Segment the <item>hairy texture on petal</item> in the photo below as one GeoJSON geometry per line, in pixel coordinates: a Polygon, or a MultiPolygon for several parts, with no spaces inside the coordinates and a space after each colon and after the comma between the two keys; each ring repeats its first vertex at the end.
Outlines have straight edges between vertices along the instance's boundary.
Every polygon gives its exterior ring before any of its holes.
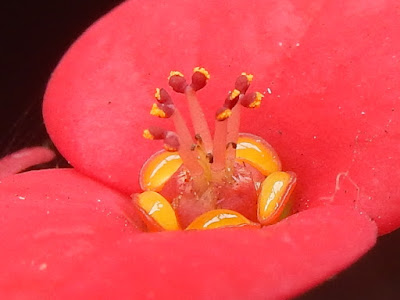
{"type": "MultiPolygon", "coordinates": [[[[114,247],[118,240],[130,236],[139,229],[142,223],[131,224],[127,219],[122,209],[125,204],[129,202],[129,198],[70,169],[60,170],[34,171],[8,177],[0,182],[0,206],[1,210],[0,225],[0,241],[1,247],[0,264],[2,268],[0,275],[0,299],[40,299],[39,295],[60,296],[57,291],[67,287],[70,281],[75,281],[76,275],[83,271],[96,273],[96,268],[85,270],[86,263],[101,253],[105,249],[110,249],[114,247]]],[[[134,221],[135,216],[130,215],[134,221]]]]}
{"type": "MultiPolygon", "coordinates": [[[[282,1],[235,1],[227,2],[215,0],[200,2],[173,0],[167,2],[151,1],[128,1],[91,27],[70,49],[53,75],[45,95],[44,116],[48,130],[57,147],[73,166],[86,174],[99,179],[127,193],[138,191],[138,172],[148,157],[161,147],[161,143],[142,140],[142,131],[150,125],[169,127],[168,121],[161,122],[148,115],[153,100],[154,88],[161,86],[168,87],[167,76],[171,70],[180,70],[190,77],[193,67],[200,65],[208,68],[212,76],[207,87],[199,93],[209,109],[208,118],[213,121],[216,109],[220,107],[239,74],[244,71],[257,74],[261,83],[275,73],[275,67],[283,57],[290,55],[296,43],[305,33],[320,7],[320,0],[312,3],[286,0],[282,1]],[[281,40],[293,47],[279,46],[281,40]]],[[[183,96],[173,94],[178,106],[182,106],[183,96]]]]}
{"type": "Polygon", "coordinates": [[[49,162],[55,158],[55,153],[49,149],[44,147],[34,147],[30,148],[26,148],[6,156],[0,159],[0,179],[27,169],[33,166],[49,162]]]}
{"type": "MultiPolygon", "coordinates": [[[[42,220],[24,211],[15,211],[28,217],[29,224],[22,226],[23,217],[7,224],[7,228],[1,226],[2,233],[13,234],[17,238],[8,240],[5,255],[1,255],[2,267],[8,271],[6,277],[0,277],[1,293],[6,298],[19,296],[23,298],[47,298],[53,295],[64,298],[78,297],[95,298],[124,298],[128,295],[136,299],[223,299],[280,299],[294,296],[332,276],[346,267],[372,247],[376,239],[376,225],[367,217],[348,207],[336,207],[316,208],[294,215],[275,225],[261,229],[237,229],[126,235],[123,231],[125,227],[122,222],[120,228],[110,221],[102,223],[102,227],[94,226],[94,214],[87,215],[88,223],[83,223],[76,217],[67,214],[72,220],[63,217],[64,210],[72,212],[68,205],[53,209],[49,215],[44,214],[41,218],[52,218],[52,223],[58,223],[60,217],[64,226],[41,228],[42,220]]],[[[2,188],[1,203],[11,202],[11,210],[15,207],[11,195],[7,196],[2,188]]],[[[34,212],[46,209],[41,206],[30,205],[34,212]]],[[[83,217],[87,211],[77,214],[83,217]]],[[[108,218],[99,216],[98,220],[108,218]]]]}

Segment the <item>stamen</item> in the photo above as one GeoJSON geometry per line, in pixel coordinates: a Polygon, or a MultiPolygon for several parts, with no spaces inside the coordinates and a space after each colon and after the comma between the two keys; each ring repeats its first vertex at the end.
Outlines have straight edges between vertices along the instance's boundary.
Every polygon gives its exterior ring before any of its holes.
{"type": "Polygon", "coordinates": [[[254,228],[260,227],[259,224],[252,222],[239,213],[231,210],[223,209],[215,209],[217,210],[212,210],[205,213],[201,215],[192,222],[185,230],[198,230],[211,229],[233,227],[256,227],[254,228]]]}
{"type": "MultiPolygon", "coordinates": [[[[191,151],[192,145],[194,144],[189,130],[181,114],[174,104],[171,97],[169,95],[164,89],[158,89],[155,94],[156,100],[160,102],[156,104],[157,108],[165,113],[165,118],[171,118],[174,123],[174,125],[176,132],[179,137],[179,154],[184,162],[185,167],[188,169],[193,179],[195,187],[203,191],[207,185],[202,175],[203,173],[203,169],[199,163],[197,154],[193,151],[191,151]]],[[[174,77],[182,77],[174,73],[170,79],[174,77]]],[[[155,111],[159,111],[155,109],[155,111]]]]}
{"type": "Polygon", "coordinates": [[[201,67],[197,67],[193,69],[192,82],[189,86],[181,73],[179,72],[171,72],[169,79],[169,85],[177,92],[185,94],[187,99],[190,113],[195,133],[200,135],[202,139],[205,150],[208,153],[212,151],[212,140],[210,131],[203,111],[201,107],[197,98],[196,92],[202,88],[206,85],[210,75],[206,69],[201,67]]]}
{"type": "Polygon", "coordinates": [[[179,139],[176,133],[171,131],[168,131],[158,127],[151,127],[149,128],[144,130],[143,135],[144,138],[152,140],[163,140],[164,142],[164,147],[167,151],[171,152],[178,151],[180,147],[180,144],[179,139]]]}
{"type": "Polygon", "coordinates": [[[210,74],[209,73],[205,68],[199,67],[195,67],[193,71],[192,80],[191,86],[194,91],[197,91],[203,88],[207,83],[210,78],[210,74]]]}
{"type": "Polygon", "coordinates": [[[196,92],[192,87],[188,86],[185,93],[188,103],[190,113],[195,133],[200,135],[203,141],[204,147],[207,152],[211,152],[212,146],[212,140],[211,135],[205,116],[197,98],[196,92]]]}
{"type": "Polygon", "coordinates": [[[245,107],[250,108],[258,108],[261,104],[262,98],[263,100],[264,95],[259,92],[253,92],[255,93],[248,94],[244,96],[241,100],[241,104],[245,107]]]}
{"type": "Polygon", "coordinates": [[[173,89],[176,92],[181,93],[185,93],[186,88],[188,85],[184,76],[181,72],[177,71],[171,71],[169,76],[168,78],[169,84],[173,89]]]}

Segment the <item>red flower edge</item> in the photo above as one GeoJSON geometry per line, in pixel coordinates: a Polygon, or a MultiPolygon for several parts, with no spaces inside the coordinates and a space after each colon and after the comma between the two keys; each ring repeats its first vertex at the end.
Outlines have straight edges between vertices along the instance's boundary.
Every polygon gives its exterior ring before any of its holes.
{"type": "MultiPolygon", "coordinates": [[[[396,80],[400,54],[400,42],[396,26],[400,15],[393,0],[378,4],[347,1],[345,5],[334,1],[318,3],[284,1],[277,3],[255,1],[249,6],[245,0],[227,4],[216,1],[195,4],[176,0],[164,4],[130,1],[126,2],[93,26],[72,46],[53,75],[45,97],[44,116],[49,133],[62,154],[81,172],[127,193],[138,191],[137,175],[144,161],[159,148],[159,144],[142,141],[141,134],[144,126],[159,122],[148,115],[153,87],[166,86],[166,76],[172,67],[187,73],[196,65],[208,66],[212,77],[208,85],[200,94],[210,120],[239,72],[246,71],[255,74],[254,89],[263,90],[270,86],[272,92],[259,112],[244,112],[242,131],[262,136],[277,150],[286,168],[298,173],[297,207],[299,211],[315,206],[334,204],[345,204],[365,211],[377,222],[380,235],[400,227],[399,191],[395,183],[399,177],[400,152],[397,146],[399,133],[399,109],[396,101],[400,96],[400,90],[396,80]]],[[[175,97],[178,103],[184,99],[175,97]]]]}
{"type": "Polygon", "coordinates": [[[347,207],[334,206],[311,209],[292,216],[276,225],[254,230],[238,229],[214,230],[210,232],[174,232],[150,234],[138,232],[140,224],[127,223],[126,215],[131,216],[131,212],[120,210],[129,202],[129,198],[72,170],[45,170],[25,173],[4,179],[0,185],[0,206],[4,213],[0,221],[0,235],[8,241],[2,247],[1,263],[3,270],[0,280],[0,295],[4,298],[11,298],[18,294],[30,298],[40,298],[54,296],[65,298],[78,295],[83,298],[124,297],[131,295],[138,299],[153,298],[174,299],[187,298],[196,299],[230,297],[244,299],[287,298],[298,294],[330,277],[346,267],[372,247],[376,238],[376,226],[366,215],[347,207]]]}
{"type": "MultiPolygon", "coordinates": [[[[210,100],[221,99],[238,72],[247,71],[254,73],[260,83],[269,83],[273,91],[269,107],[259,113],[245,116],[243,130],[261,135],[274,145],[284,162],[303,177],[298,190],[298,210],[322,204],[340,203],[366,210],[379,224],[381,233],[392,231],[399,223],[396,191],[392,181],[399,173],[394,167],[398,156],[382,157],[372,162],[365,159],[381,153],[395,153],[397,112],[391,100],[399,93],[395,88],[393,59],[398,50],[398,40],[390,24],[397,20],[397,11],[382,5],[359,4],[351,1],[342,8],[333,1],[308,7],[305,3],[280,2],[276,7],[260,1],[249,8],[243,1],[230,4],[210,2],[195,5],[171,0],[169,6],[145,5],[131,1],[125,4],[89,30],[66,56],[54,75],[47,92],[44,113],[49,131],[59,148],[78,170],[128,194],[137,188],[136,174],[144,161],[158,145],[142,146],[139,137],[143,124],[155,121],[147,117],[147,99],[155,85],[165,84],[165,76],[173,66],[188,73],[195,64],[208,66],[215,80],[201,95],[212,113],[219,103],[210,100]],[[382,32],[392,39],[380,45],[380,69],[367,41],[381,40],[382,32]],[[235,37],[234,45],[227,43],[226,32],[235,37]],[[372,102],[375,92],[383,99],[379,104],[372,102]],[[362,35],[356,36],[355,24],[364,31],[362,35]],[[173,23],[159,18],[164,12],[173,23]],[[248,36],[249,27],[255,28],[256,34],[248,36]],[[341,99],[357,99],[357,95],[362,99],[349,103],[341,99]],[[364,110],[376,112],[379,107],[381,113],[363,114],[364,110]],[[157,54],[157,65],[148,53],[157,54]],[[203,19],[209,13],[219,18],[203,19]],[[377,22],[383,14],[385,18],[384,24],[377,22]],[[361,86],[362,92],[354,89],[353,85],[361,86]],[[373,90],[368,83],[372,80],[375,84],[373,90]],[[182,48],[172,48],[178,44],[186,45],[182,48]],[[307,80],[296,80],[302,74],[307,80]],[[333,22],[324,24],[333,15],[333,22]],[[341,28],[341,35],[336,35],[337,28],[341,28]],[[341,106],[340,113],[332,109],[341,106]]],[[[199,233],[170,233],[163,235],[127,234],[126,241],[121,231],[126,223],[114,221],[102,228],[96,205],[89,194],[108,195],[106,207],[118,216],[122,215],[111,201],[119,198],[106,193],[108,189],[77,174],[64,177],[53,170],[6,178],[0,192],[5,195],[5,207],[9,212],[5,224],[14,226],[6,231],[9,244],[4,254],[18,264],[5,267],[23,279],[26,293],[51,293],[44,285],[45,280],[58,293],[64,294],[80,292],[95,296],[102,281],[111,274],[119,280],[109,279],[109,288],[114,294],[117,286],[122,294],[135,293],[139,296],[164,296],[177,297],[191,293],[198,296],[234,294],[257,298],[293,296],[341,270],[372,246],[376,233],[372,222],[349,207],[322,207],[304,211],[276,225],[257,231],[228,230],[199,233]],[[19,218],[35,220],[34,216],[24,214],[29,204],[18,205],[16,191],[23,186],[27,184],[29,198],[34,200],[36,187],[42,199],[54,188],[54,199],[66,198],[69,208],[54,206],[55,217],[48,224],[40,213],[39,228],[61,235],[60,243],[53,248],[35,240],[36,232],[30,232],[19,218]],[[76,244],[62,233],[69,232],[81,235],[78,224],[91,227],[94,219],[95,233],[84,245],[93,245],[91,255],[73,254],[69,260],[57,255],[66,243],[84,251],[91,248],[76,244]],[[55,251],[55,255],[37,265],[46,248],[55,251]],[[24,241],[37,251],[32,255],[20,246],[24,241]],[[197,262],[200,272],[192,271],[186,261],[197,262]],[[245,257],[245,263],[236,274],[232,268],[245,257]],[[95,264],[89,273],[81,272],[86,263],[95,264]],[[86,280],[98,269],[98,278],[92,282],[86,280]],[[54,274],[45,275],[49,265],[54,265],[54,274]],[[31,257],[32,272],[27,272],[26,263],[31,257]],[[231,257],[232,242],[237,252],[231,257]],[[69,222],[66,217],[71,215],[77,217],[69,222]],[[209,242],[213,251],[203,247],[209,242]],[[71,200],[75,192],[80,193],[75,200],[71,200]],[[204,277],[213,269],[213,277],[204,277]],[[265,277],[272,278],[267,287],[265,277]],[[65,232],[58,227],[67,224],[65,232]],[[197,249],[205,250],[196,256],[197,249]],[[124,279],[118,277],[122,269],[124,279]],[[81,205],[83,194],[86,202],[81,205]]],[[[27,212],[44,212],[41,201],[33,202],[30,208],[41,207],[27,212]]],[[[5,278],[3,282],[14,295],[17,288],[5,278]]],[[[118,194],[122,203],[128,199],[112,190],[108,192],[118,194]]],[[[47,241],[50,246],[54,241],[54,236],[47,241]]],[[[132,221],[136,217],[128,212],[132,221]]]]}

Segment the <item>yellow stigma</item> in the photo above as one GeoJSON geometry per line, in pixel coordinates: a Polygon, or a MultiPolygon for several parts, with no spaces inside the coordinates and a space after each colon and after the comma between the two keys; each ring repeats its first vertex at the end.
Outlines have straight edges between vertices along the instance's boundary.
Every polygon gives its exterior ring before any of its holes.
{"type": "Polygon", "coordinates": [[[256,108],[260,107],[262,99],[263,99],[264,95],[262,93],[258,92],[255,93],[255,98],[253,102],[248,106],[251,108],[256,108]]]}
{"type": "Polygon", "coordinates": [[[168,80],[173,76],[177,76],[184,77],[184,76],[181,72],[177,71],[171,71],[169,75],[168,80]]]}
{"type": "Polygon", "coordinates": [[[254,75],[252,74],[248,74],[244,72],[243,72],[240,74],[246,76],[246,77],[250,84],[251,81],[252,82],[254,75]]]}
{"type": "Polygon", "coordinates": [[[205,68],[201,67],[195,67],[193,70],[193,72],[198,72],[204,75],[208,81],[210,79],[210,75],[208,71],[205,68]]]}
{"type": "Polygon", "coordinates": [[[150,113],[152,116],[156,116],[162,118],[166,118],[166,116],[165,112],[158,107],[156,103],[154,103],[151,109],[150,113]]]}
{"type": "Polygon", "coordinates": [[[230,117],[232,113],[233,112],[229,109],[225,109],[225,110],[218,114],[217,116],[217,120],[222,121],[230,117]]]}
{"type": "Polygon", "coordinates": [[[160,93],[160,89],[158,88],[156,88],[154,96],[157,100],[160,100],[161,98],[160,93]]]}
{"type": "Polygon", "coordinates": [[[145,129],[143,132],[143,136],[145,139],[152,140],[154,139],[154,136],[152,135],[148,129],[145,129]]]}
{"type": "Polygon", "coordinates": [[[236,98],[236,97],[240,95],[240,91],[236,89],[235,89],[231,92],[230,96],[230,100],[232,100],[236,98]]]}

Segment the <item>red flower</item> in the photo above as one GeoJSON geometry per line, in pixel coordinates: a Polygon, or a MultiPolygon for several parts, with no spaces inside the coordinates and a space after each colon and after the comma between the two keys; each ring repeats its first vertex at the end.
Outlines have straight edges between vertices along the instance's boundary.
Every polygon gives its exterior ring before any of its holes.
{"type": "Polygon", "coordinates": [[[400,227],[399,192],[397,188],[399,156],[399,116],[396,100],[400,99],[397,77],[400,55],[400,40],[398,36],[399,9],[394,2],[347,1],[344,5],[336,1],[318,2],[263,1],[226,3],[217,0],[200,3],[173,0],[162,4],[157,1],[127,2],[95,24],[68,52],[53,75],[45,97],[44,116],[48,130],[58,148],[77,170],[46,170],[7,177],[1,184],[0,195],[4,215],[0,220],[0,235],[8,241],[3,248],[2,265],[8,274],[0,279],[5,296],[41,297],[51,295],[66,297],[76,295],[93,298],[112,296],[147,298],[283,298],[296,295],[340,271],[368,250],[375,242],[377,224],[380,235],[400,227]],[[260,135],[274,146],[285,166],[298,174],[296,193],[298,213],[275,225],[258,230],[219,230],[203,232],[138,233],[141,224],[130,210],[128,194],[138,190],[137,174],[145,161],[159,146],[140,139],[144,124],[155,124],[148,114],[149,98],[155,86],[164,85],[165,77],[172,68],[188,72],[195,65],[207,66],[213,77],[208,86],[200,95],[210,115],[216,110],[237,74],[244,71],[256,74],[255,88],[272,91],[261,111],[244,114],[241,131],[260,135]]]}

